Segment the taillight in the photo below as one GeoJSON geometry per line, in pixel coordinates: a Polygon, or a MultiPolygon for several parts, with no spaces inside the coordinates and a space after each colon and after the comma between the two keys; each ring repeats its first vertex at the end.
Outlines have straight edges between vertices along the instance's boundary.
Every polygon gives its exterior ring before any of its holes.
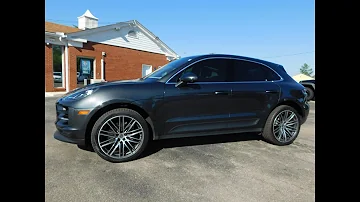
{"type": "Polygon", "coordinates": [[[301,90],[301,91],[303,95],[305,100],[307,97],[307,93],[305,88],[301,90]]]}

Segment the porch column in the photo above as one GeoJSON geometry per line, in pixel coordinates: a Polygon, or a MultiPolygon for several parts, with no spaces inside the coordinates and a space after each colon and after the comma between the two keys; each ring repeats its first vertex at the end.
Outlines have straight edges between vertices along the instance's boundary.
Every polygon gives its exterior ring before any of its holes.
{"type": "Polygon", "coordinates": [[[69,79],[70,75],[69,60],[68,48],[68,44],[66,42],[65,47],[65,61],[66,77],[66,92],[69,92],[70,86],[69,79]]]}
{"type": "Polygon", "coordinates": [[[104,60],[102,57],[101,62],[101,80],[104,80],[104,60]]]}

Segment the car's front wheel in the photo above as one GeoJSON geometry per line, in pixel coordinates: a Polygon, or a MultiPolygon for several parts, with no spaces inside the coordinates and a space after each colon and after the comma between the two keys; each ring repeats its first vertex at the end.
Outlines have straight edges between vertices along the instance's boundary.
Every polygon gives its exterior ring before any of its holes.
{"type": "Polygon", "coordinates": [[[297,137],[299,133],[300,129],[300,117],[297,111],[292,107],[285,105],[280,105],[273,110],[270,114],[265,124],[262,134],[265,140],[273,144],[281,146],[284,145],[288,145],[292,143],[297,137]]]}
{"type": "Polygon", "coordinates": [[[91,143],[96,153],[102,158],[108,161],[116,163],[128,161],[136,159],[144,150],[149,140],[149,132],[147,123],[141,115],[134,110],[123,108],[118,108],[107,112],[100,117],[94,124],[91,134],[91,143]]]}

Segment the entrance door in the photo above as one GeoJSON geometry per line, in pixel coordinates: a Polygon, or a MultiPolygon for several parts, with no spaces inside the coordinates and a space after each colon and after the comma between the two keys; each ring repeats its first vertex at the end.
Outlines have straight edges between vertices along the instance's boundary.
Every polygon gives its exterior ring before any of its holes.
{"type": "Polygon", "coordinates": [[[90,84],[90,79],[93,79],[94,77],[94,59],[88,58],[77,58],[77,87],[81,87],[84,86],[84,79],[87,79],[87,84],[90,84]]]}

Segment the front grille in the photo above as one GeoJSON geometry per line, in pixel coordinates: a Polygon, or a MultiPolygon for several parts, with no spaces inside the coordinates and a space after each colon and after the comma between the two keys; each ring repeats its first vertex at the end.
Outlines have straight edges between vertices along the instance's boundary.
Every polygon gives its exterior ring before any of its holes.
{"type": "Polygon", "coordinates": [[[68,107],[60,105],[61,104],[57,104],[56,107],[57,122],[61,122],[62,125],[68,125],[68,107]]]}

